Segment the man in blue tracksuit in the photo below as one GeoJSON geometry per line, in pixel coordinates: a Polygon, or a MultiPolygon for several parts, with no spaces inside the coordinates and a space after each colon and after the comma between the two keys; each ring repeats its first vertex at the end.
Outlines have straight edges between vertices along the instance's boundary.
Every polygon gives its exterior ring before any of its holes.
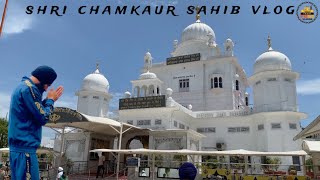
{"type": "Polygon", "coordinates": [[[63,87],[59,86],[56,90],[52,89],[49,90],[46,99],[42,100],[42,95],[44,91],[47,91],[48,87],[53,83],[57,76],[56,72],[51,67],[45,66],[40,66],[34,70],[31,77],[23,77],[22,81],[14,91],[11,98],[9,117],[9,130],[8,135],[10,155],[11,180],[24,180],[26,179],[39,180],[39,168],[36,151],[41,142],[42,132],[42,126],[46,124],[53,109],[53,104],[63,94],[63,87]]]}

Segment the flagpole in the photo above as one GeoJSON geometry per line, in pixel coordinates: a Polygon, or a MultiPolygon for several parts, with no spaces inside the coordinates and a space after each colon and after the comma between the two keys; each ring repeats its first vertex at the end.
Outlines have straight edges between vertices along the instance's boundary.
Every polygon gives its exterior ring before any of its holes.
{"type": "Polygon", "coordinates": [[[8,0],[6,0],[4,8],[2,17],[1,21],[0,30],[0,37],[1,37],[4,24],[6,13],[7,8],[8,4],[8,0]]]}

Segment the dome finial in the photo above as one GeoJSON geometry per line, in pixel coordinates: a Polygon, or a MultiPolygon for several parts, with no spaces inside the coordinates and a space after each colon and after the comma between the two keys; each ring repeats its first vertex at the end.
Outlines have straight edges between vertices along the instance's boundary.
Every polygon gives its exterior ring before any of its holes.
{"type": "Polygon", "coordinates": [[[268,40],[267,38],[268,46],[268,50],[272,50],[271,43],[270,33],[269,35],[268,33],[268,40]]]}
{"type": "Polygon", "coordinates": [[[97,61],[96,64],[96,69],[99,70],[99,61],[97,61]]]}
{"type": "Polygon", "coordinates": [[[99,61],[97,61],[96,64],[96,69],[95,73],[99,74],[100,73],[99,70],[99,61]]]}
{"type": "Polygon", "coordinates": [[[196,21],[200,21],[200,7],[198,5],[196,8],[196,21]]]}

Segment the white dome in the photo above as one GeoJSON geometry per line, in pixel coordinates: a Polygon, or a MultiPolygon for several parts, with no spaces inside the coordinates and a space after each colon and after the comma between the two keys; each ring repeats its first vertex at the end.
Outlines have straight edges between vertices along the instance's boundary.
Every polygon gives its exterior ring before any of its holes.
{"type": "Polygon", "coordinates": [[[156,74],[153,73],[148,71],[148,72],[141,74],[139,79],[153,79],[157,78],[156,74]]]}
{"type": "Polygon", "coordinates": [[[97,69],[94,73],[87,75],[83,80],[82,86],[82,90],[89,91],[97,91],[101,92],[108,93],[109,89],[109,83],[107,79],[106,79],[104,75],[100,74],[99,70],[97,69]]]}
{"type": "Polygon", "coordinates": [[[209,39],[208,35],[211,34],[213,39],[212,39],[215,43],[215,34],[211,27],[210,27],[204,23],[200,23],[202,22],[199,20],[196,21],[196,22],[190,25],[183,30],[182,37],[182,42],[190,40],[201,40],[208,41],[209,39]]]}
{"type": "Polygon", "coordinates": [[[125,99],[126,98],[130,98],[131,97],[131,93],[128,91],[127,90],[124,94],[125,99]]]}
{"type": "Polygon", "coordinates": [[[271,48],[269,48],[269,50],[260,55],[256,60],[254,66],[254,73],[263,72],[261,71],[280,70],[291,70],[291,63],[288,57],[282,53],[277,51],[275,51],[271,48]]]}

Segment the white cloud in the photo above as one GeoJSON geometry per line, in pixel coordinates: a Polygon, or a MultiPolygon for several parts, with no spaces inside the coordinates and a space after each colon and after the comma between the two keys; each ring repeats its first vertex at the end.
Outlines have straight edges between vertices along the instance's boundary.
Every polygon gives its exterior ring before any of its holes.
{"type": "MultiPolygon", "coordinates": [[[[0,117],[5,117],[9,111],[11,95],[11,93],[5,92],[0,92],[0,117]]],[[[77,105],[77,97],[75,96],[73,96],[65,94],[55,103],[55,106],[66,107],[73,109],[76,109],[77,105]]]]}
{"type": "Polygon", "coordinates": [[[297,93],[303,95],[311,95],[320,94],[320,78],[316,79],[308,80],[302,80],[297,82],[297,93]]]}
{"type": "Polygon", "coordinates": [[[124,94],[125,93],[121,93],[115,92],[117,93],[111,93],[112,97],[112,100],[110,102],[109,107],[111,110],[115,110],[118,109],[119,105],[119,99],[122,98],[123,98],[124,94]]]}
{"type": "MultiPolygon", "coordinates": [[[[33,16],[25,14],[25,7],[21,4],[17,3],[20,1],[9,1],[7,10],[6,17],[3,30],[3,34],[6,35],[21,33],[25,31],[26,30],[31,29],[34,20],[33,16]]],[[[5,1],[3,0],[0,1],[0,6],[1,10],[0,11],[2,17],[2,12],[4,7],[5,1]]]]}
{"type": "Polygon", "coordinates": [[[77,97],[72,95],[64,94],[57,100],[57,102],[55,104],[56,107],[66,107],[76,110],[77,106],[77,97]]]}
{"type": "Polygon", "coordinates": [[[42,137],[41,143],[41,147],[42,146],[49,148],[53,148],[54,146],[54,139],[49,137],[42,137]]]}
{"type": "Polygon", "coordinates": [[[9,111],[10,103],[11,95],[8,93],[0,92],[0,117],[6,117],[6,116],[9,111]]]}

